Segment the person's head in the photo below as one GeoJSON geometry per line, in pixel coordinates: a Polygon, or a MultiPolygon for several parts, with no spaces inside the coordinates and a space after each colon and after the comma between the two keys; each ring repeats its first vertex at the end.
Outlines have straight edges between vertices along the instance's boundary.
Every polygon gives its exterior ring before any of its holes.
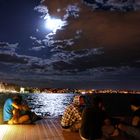
{"type": "Polygon", "coordinates": [[[101,97],[97,96],[96,96],[91,98],[91,102],[92,106],[93,106],[102,110],[106,109],[104,107],[103,99],[101,97]]]}
{"type": "Polygon", "coordinates": [[[81,95],[76,95],[73,99],[73,104],[76,105],[84,105],[85,103],[85,97],[81,95]]]}
{"type": "Polygon", "coordinates": [[[21,104],[22,100],[22,96],[20,95],[15,95],[13,98],[14,103],[18,105],[21,104]]]}
{"type": "Polygon", "coordinates": [[[105,119],[104,122],[105,125],[111,125],[111,120],[109,119],[105,119]]]}
{"type": "Polygon", "coordinates": [[[140,108],[140,104],[138,99],[136,98],[132,98],[130,102],[130,106],[132,111],[135,111],[140,108]]]}

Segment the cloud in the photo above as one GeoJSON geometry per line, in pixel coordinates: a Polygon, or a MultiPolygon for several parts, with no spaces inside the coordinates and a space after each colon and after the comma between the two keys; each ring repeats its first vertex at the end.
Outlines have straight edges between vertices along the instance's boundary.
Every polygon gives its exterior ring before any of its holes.
{"type": "Polygon", "coordinates": [[[37,38],[33,36],[30,36],[31,41],[32,40],[36,40],[37,38]]]}
{"type": "Polygon", "coordinates": [[[69,1],[63,0],[52,0],[54,2],[42,0],[40,5],[39,5],[33,9],[38,12],[36,17],[40,17],[39,23],[44,23],[46,16],[55,16],[67,22],[67,26],[63,26],[62,30],[58,30],[54,33],[42,27],[42,25],[36,26],[33,33],[28,34],[28,40],[21,41],[20,43],[16,43],[0,42],[0,61],[1,69],[0,78],[4,80],[19,82],[21,84],[27,84],[40,86],[44,86],[48,85],[53,86],[53,84],[57,86],[67,85],[72,86],[78,85],[80,81],[81,86],[85,87],[92,86],[94,82],[99,83],[111,82],[130,81],[137,81],[140,77],[139,73],[140,47],[139,49],[140,41],[140,20],[138,11],[132,12],[107,12],[111,10],[118,10],[122,11],[127,10],[124,8],[129,8],[129,3],[115,3],[115,1],[110,0],[106,1],[100,0],[95,0],[93,4],[89,6],[89,3],[94,1],[86,0],[88,4],[78,0],[69,1]],[[109,8],[105,11],[92,11],[96,7],[97,9],[102,8],[109,8]]]}
{"type": "Polygon", "coordinates": [[[91,0],[84,0],[84,3],[91,7],[93,8],[91,9],[97,10],[95,9],[99,9],[111,11],[125,11],[125,12],[127,11],[140,10],[140,5],[139,0],[132,1],[130,0],[121,1],[115,0],[105,0],[107,1],[99,0],[93,0],[95,1],[91,0]]]}
{"type": "Polygon", "coordinates": [[[39,5],[35,7],[34,10],[37,11],[43,15],[40,17],[46,17],[44,16],[48,15],[48,8],[46,6],[42,5],[39,5]]]}
{"type": "MultiPolygon", "coordinates": [[[[79,14],[78,14],[80,10],[78,4],[79,6],[79,2],[74,2],[76,3],[69,3],[65,5],[67,7],[61,7],[63,6],[58,5],[60,6],[56,8],[58,9],[55,9],[55,13],[56,11],[55,15],[57,13],[61,14],[61,12],[66,14],[64,14],[64,19],[67,19],[69,17],[75,17],[75,18],[79,17],[79,14]]],[[[51,15],[52,15],[51,10],[52,8],[53,10],[55,6],[56,6],[54,2],[53,4],[53,8],[51,7],[50,9],[50,6],[46,6],[42,4],[35,7],[34,10],[40,12],[38,13],[42,13],[44,15],[40,17],[44,17],[44,18],[50,14],[51,15]]],[[[60,3],[64,6],[63,4],[64,2],[63,0],[63,3],[60,3]]]]}
{"type": "Polygon", "coordinates": [[[55,53],[49,58],[47,59],[36,57],[31,56],[27,55],[20,55],[16,53],[12,54],[14,55],[5,54],[1,54],[1,59],[0,57],[1,62],[6,65],[7,62],[9,65],[9,67],[12,63],[12,69],[20,73],[20,72],[22,73],[26,72],[24,73],[30,72],[38,74],[39,73],[45,73],[47,72],[48,74],[61,73],[60,70],[64,70],[65,72],[66,68],[68,72],[71,73],[77,69],[76,64],[73,68],[73,64],[72,61],[79,58],[87,57],[91,55],[102,55],[102,49],[96,49],[98,48],[91,50],[82,50],[78,52],[74,51],[71,52],[63,51],[55,53]],[[60,69],[56,67],[62,62],[66,62],[64,63],[68,66],[69,64],[69,67],[67,67],[63,65],[62,64],[60,69]],[[73,69],[75,70],[72,70],[73,69]]]}
{"type": "MultiPolygon", "coordinates": [[[[73,3],[72,3],[68,1],[61,0],[61,5],[55,0],[52,4],[50,1],[46,1],[40,6],[44,6],[42,8],[43,10],[45,5],[47,9],[49,10],[42,13],[45,14],[54,15],[59,17],[59,16],[63,19],[67,13],[67,11],[73,12],[73,9],[78,12],[78,17],[76,18],[73,17],[64,19],[67,20],[68,24],[63,30],[58,30],[56,34],[50,34],[52,35],[48,37],[53,39],[55,46],[57,41],[69,39],[73,39],[74,44],[72,44],[73,48],[74,49],[93,48],[93,47],[97,48],[102,46],[107,48],[120,46],[122,47],[126,47],[131,46],[132,49],[136,44],[140,44],[139,38],[140,34],[139,26],[140,22],[139,17],[139,12],[131,12],[125,13],[112,12],[102,11],[104,12],[94,11],[90,10],[88,6],[84,6],[84,4],[83,3],[78,1],[79,0],[74,0],[73,3]],[[82,31],[79,35],[75,35],[77,31],[82,31]],[[57,12],[57,9],[60,9],[64,12],[57,12]],[[77,9],[71,7],[74,7],[70,5],[76,5],[77,9]],[[67,8],[70,7],[72,8],[67,8]]],[[[112,3],[111,1],[107,1],[106,3],[112,3]]],[[[102,3],[102,1],[98,1],[98,3],[102,3]]],[[[70,17],[70,13],[69,16],[66,17],[70,17]]],[[[51,42],[50,38],[49,41],[51,42]]],[[[112,2],[115,3],[117,2],[112,2]]],[[[128,3],[130,2],[125,2],[128,3]]]]}
{"type": "Polygon", "coordinates": [[[66,18],[70,16],[77,18],[76,17],[80,15],[78,15],[79,9],[79,4],[82,4],[78,1],[80,0],[69,1],[61,0],[59,2],[56,0],[54,0],[53,3],[52,3],[48,1],[41,2],[41,7],[43,4],[43,6],[45,5],[47,7],[49,12],[47,12],[51,15],[56,15],[62,17],[65,15],[65,19],[66,18]],[[61,6],[60,4],[61,2],[61,6]]]}
{"type": "Polygon", "coordinates": [[[7,54],[12,54],[10,55],[14,54],[19,44],[19,43],[12,44],[5,42],[0,42],[0,53],[7,54]]]}
{"type": "Polygon", "coordinates": [[[34,48],[33,46],[31,50],[38,51],[39,51],[45,48],[45,46],[35,46],[34,48]]]}
{"type": "Polygon", "coordinates": [[[11,54],[13,55],[6,53],[8,54],[2,54],[4,53],[1,54],[0,52],[0,62],[6,63],[10,63],[14,64],[15,63],[26,64],[27,62],[27,60],[23,57],[21,57],[15,54],[11,54]]]}
{"type": "Polygon", "coordinates": [[[95,48],[93,49],[85,49],[77,51],[69,51],[71,52],[67,51],[62,51],[62,50],[58,52],[53,55],[52,56],[51,58],[52,62],[62,61],[70,63],[71,61],[76,59],[79,58],[83,58],[96,55],[102,55],[104,53],[102,48],[95,48]]]}
{"type": "MultiPolygon", "coordinates": [[[[72,2],[61,0],[61,4],[60,6],[57,0],[52,3],[49,1],[45,1],[34,9],[40,12],[44,17],[47,15],[52,15],[59,16],[63,19],[67,20],[68,24],[63,30],[57,30],[56,34],[50,33],[46,33],[42,39],[33,36],[29,38],[32,39],[33,43],[32,51],[38,51],[46,56],[46,57],[38,59],[34,62],[30,59],[30,65],[31,71],[35,69],[39,73],[43,72],[43,67],[45,72],[51,70],[55,71],[56,73],[60,71],[74,72],[76,70],[77,72],[82,71],[86,71],[87,69],[101,67],[117,67],[134,65],[132,67],[136,67],[135,61],[140,59],[137,55],[139,51],[140,37],[139,39],[140,33],[139,26],[140,22],[139,17],[139,12],[120,13],[114,12],[99,12],[93,11],[87,6],[82,3],[76,0],[72,2]],[[44,54],[45,50],[51,55],[48,57],[44,54]],[[35,68],[36,65],[42,67],[35,68]],[[71,17],[70,13],[73,15],[71,17]]],[[[104,4],[103,1],[95,1],[99,4],[110,5],[116,6],[120,4],[124,6],[125,5],[129,4],[128,2],[124,3],[115,3],[115,1],[108,1],[104,4]]]]}
{"type": "Polygon", "coordinates": [[[92,69],[86,70],[88,71],[81,72],[77,74],[66,74],[65,72],[61,74],[60,73],[52,75],[47,74],[40,73],[42,74],[24,74],[21,78],[21,74],[10,73],[0,72],[0,76],[1,80],[3,80],[18,84],[23,86],[29,86],[48,87],[53,87],[71,88],[113,88],[111,87],[118,88],[127,88],[131,89],[138,86],[137,81],[135,77],[140,78],[140,75],[137,75],[137,71],[138,73],[139,69],[133,69],[129,67],[121,67],[117,68],[113,67],[105,67],[107,68],[99,67],[101,68],[92,69]],[[130,81],[130,79],[126,81],[126,76],[128,76],[132,79],[130,81]],[[107,70],[110,69],[111,69],[111,73],[107,70]],[[110,78],[110,74],[112,75],[110,78]],[[132,73],[133,71],[133,75],[132,73]],[[121,80],[120,78],[121,76],[121,80]],[[121,87],[120,85],[121,83],[121,87]]]}
{"type": "Polygon", "coordinates": [[[12,63],[10,64],[17,63],[26,64],[27,62],[25,58],[23,57],[22,57],[16,53],[16,49],[18,48],[19,43],[11,44],[7,42],[0,42],[0,62],[3,63],[10,63],[8,64],[12,63]]]}

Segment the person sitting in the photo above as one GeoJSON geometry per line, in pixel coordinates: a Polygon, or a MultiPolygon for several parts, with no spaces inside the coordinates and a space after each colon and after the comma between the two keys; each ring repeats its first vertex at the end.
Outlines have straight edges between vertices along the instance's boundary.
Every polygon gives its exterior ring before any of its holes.
{"type": "Polygon", "coordinates": [[[63,130],[72,131],[78,131],[81,126],[81,114],[84,107],[85,102],[84,97],[84,96],[77,95],[79,96],[75,96],[72,103],[66,107],[66,108],[63,114],[61,121],[61,125],[63,129],[63,130]]]}
{"type": "Polygon", "coordinates": [[[138,99],[137,98],[133,98],[132,100],[131,98],[131,102],[130,107],[133,113],[132,114],[131,124],[126,124],[120,123],[118,126],[118,128],[129,136],[133,137],[133,139],[135,139],[140,140],[140,103],[138,99]]]}
{"type": "Polygon", "coordinates": [[[81,139],[84,140],[93,140],[98,139],[102,137],[102,127],[104,123],[104,121],[106,118],[107,117],[106,114],[102,98],[98,96],[94,96],[96,97],[91,97],[91,106],[87,108],[85,108],[82,114],[82,120],[81,127],[79,131],[81,139]]]}
{"type": "Polygon", "coordinates": [[[30,111],[30,109],[26,104],[25,106],[22,102],[22,96],[18,95],[16,95],[12,98],[9,98],[5,101],[3,109],[3,119],[4,123],[9,124],[18,124],[31,123],[40,119],[41,119],[40,117],[35,114],[35,113],[30,111]]]}
{"type": "Polygon", "coordinates": [[[132,122],[132,126],[139,127],[140,127],[140,104],[138,100],[137,99],[133,99],[131,102],[131,106],[130,104],[131,109],[133,112],[132,122]]]}

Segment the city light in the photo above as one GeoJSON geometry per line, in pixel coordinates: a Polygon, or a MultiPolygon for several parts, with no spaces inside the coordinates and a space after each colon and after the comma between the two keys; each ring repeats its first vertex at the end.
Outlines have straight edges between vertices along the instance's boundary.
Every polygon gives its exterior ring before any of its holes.
{"type": "Polygon", "coordinates": [[[49,94],[54,93],[73,93],[88,94],[92,94],[96,93],[101,94],[99,93],[104,94],[140,94],[140,90],[136,90],[122,89],[73,89],[63,88],[65,89],[61,88],[51,88],[43,87],[45,88],[33,87],[21,87],[16,85],[12,85],[5,83],[0,82],[0,93],[51,93],[49,94]]]}

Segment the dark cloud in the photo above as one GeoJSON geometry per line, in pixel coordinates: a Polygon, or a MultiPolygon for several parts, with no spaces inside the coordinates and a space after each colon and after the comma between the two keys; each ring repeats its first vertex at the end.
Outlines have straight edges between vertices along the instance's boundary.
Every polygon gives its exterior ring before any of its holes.
{"type": "Polygon", "coordinates": [[[126,48],[130,46],[131,47],[140,44],[139,38],[140,34],[139,26],[138,26],[140,23],[139,12],[125,13],[118,13],[112,12],[114,13],[106,12],[92,12],[92,11],[87,14],[89,15],[80,15],[80,20],[75,20],[72,22],[70,22],[69,27],[67,27],[66,31],[62,31],[58,32],[55,38],[56,39],[70,38],[74,35],[76,30],[82,30],[81,38],[80,39],[76,41],[76,43],[74,47],[85,48],[99,47],[103,46],[109,48],[122,47],[126,48]],[[89,26],[84,26],[87,25],[89,26]]]}
{"type": "Polygon", "coordinates": [[[20,58],[15,55],[11,55],[13,56],[6,54],[0,54],[0,61],[3,62],[7,63],[5,62],[10,63],[17,63],[26,64],[27,62],[27,61],[23,59],[25,58],[20,58]]]}
{"type": "MultiPolygon", "coordinates": [[[[77,68],[82,70],[83,69],[87,69],[92,67],[105,66],[124,66],[128,65],[139,66],[134,61],[139,59],[140,48],[139,50],[140,38],[139,39],[140,34],[139,25],[140,20],[139,16],[139,12],[122,13],[112,12],[114,13],[106,12],[93,12],[88,10],[88,7],[84,12],[89,14],[80,14],[80,19],[81,20],[77,19],[70,21],[69,26],[64,30],[57,32],[56,36],[54,36],[55,40],[63,40],[66,38],[73,38],[71,37],[75,35],[76,30],[81,30],[80,38],[79,38],[73,42],[75,43],[70,47],[64,47],[64,44],[60,44],[63,45],[61,49],[63,49],[63,48],[69,52],[73,50],[77,51],[77,55],[80,50],[86,49],[84,48],[89,48],[89,52],[91,48],[99,47],[103,47],[104,49],[104,54],[100,56],[87,56],[82,58],[76,58],[70,62],[72,64],[68,64],[62,61],[62,62],[55,63],[55,68],[66,69],[77,68]],[[87,26],[84,25],[89,25],[87,26]]],[[[57,41],[56,42],[55,45],[58,45],[57,41]]]]}

